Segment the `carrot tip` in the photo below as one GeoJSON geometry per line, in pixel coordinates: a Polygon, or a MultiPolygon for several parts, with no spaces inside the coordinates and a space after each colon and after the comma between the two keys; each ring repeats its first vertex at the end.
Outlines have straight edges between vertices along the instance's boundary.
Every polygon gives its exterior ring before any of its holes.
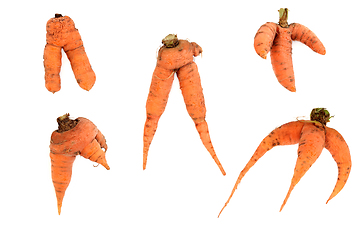
{"type": "Polygon", "coordinates": [[[102,165],[108,170],[110,170],[110,167],[106,164],[102,165]]]}
{"type": "Polygon", "coordinates": [[[296,92],[296,88],[294,87],[292,88],[288,88],[288,90],[292,92],[296,92]]]}

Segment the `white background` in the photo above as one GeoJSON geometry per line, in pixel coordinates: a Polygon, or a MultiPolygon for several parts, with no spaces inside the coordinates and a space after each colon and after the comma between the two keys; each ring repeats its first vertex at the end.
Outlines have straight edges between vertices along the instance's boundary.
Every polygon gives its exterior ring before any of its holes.
{"type": "Polygon", "coordinates": [[[359,239],[358,220],[360,212],[360,185],[358,109],[358,72],[359,66],[357,42],[360,36],[356,27],[359,23],[358,11],[351,0],[330,3],[326,1],[196,1],[68,1],[9,1],[1,6],[1,50],[0,93],[1,111],[0,220],[0,239],[265,239],[359,239]],[[203,54],[195,59],[199,69],[207,108],[207,120],[214,148],[227,174],[223,176],[201,142],[193,123],[187,113],[176,77],[173,85],[166,110],[161,119],[149,152],[147,169],[142,171],[142,138],[145,119],[145,105],[158,50],[162,40],[168,33],[177,33],[179,38],[196,42],[203,48],[203,54]],[[268,153],[247,173],[221,217],[216,217],[229,195],[239,174],[261,141],[271,130],[298,117],[308,119],[311,109],[317,107],[326,107],[334,117],[328,125],[341,133],[350,147],[353,163],[353,168],[346,186],[336,197],[326,204],[337,179],[337,166],[326,148],[320,157],[295,188],[282,212],[278,212],[290,184],[297,155],[297,145],[276,147],[268,153]],[[51,179],[49,151],[50,134],[57,128],[56,118],[68,112],[72,118],[85,117],[93,121],[106,137],[109,148],[106,157],[111,170],[106,170],[81,157],[76,158],[73,168],[73,177],[65,195],[61,216],[57,215],[56,198],[51,179]],[[270,58],[263,60],[254,52],[253,39],[259,27],[267,21],[278,22],[278,11],[282,7],[290,8],[289,23],[296,22],[307,26],[321,39],[327,50],[326,56],[319,55],[300,42],[293,42],[293,60],[297,92],[292,94],[278,83],[272,70],[270,58]],[[78,87],[68,60],[63,54],[61,73],[62,89],[54,94],[47,91],[44,82],[43,52],[46,41],[46,23],[56,13],[70,16],[81,34],[88,57],[97,77],[94,88],[87,92],[78,87]]]}

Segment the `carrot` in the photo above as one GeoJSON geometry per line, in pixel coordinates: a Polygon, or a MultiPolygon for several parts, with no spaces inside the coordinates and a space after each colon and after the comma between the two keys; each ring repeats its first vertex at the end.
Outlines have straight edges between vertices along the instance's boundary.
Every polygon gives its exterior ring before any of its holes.
{"type": "Polygon", "coordinates": [[[46,43],[44,51],[45,84],[46,88],[51,92],[54,93],[60,90],[61,86],[60,74],[61,64],[61,50],[63,49],[67,56],[71,64],[72,69],[79,86],[85,90],[89,91],[94,85],[96,78],[94,71],[93,71],[84,48],[82,39],[73,21],[70,17],[59,14],[55,14],[55,17],[48,20],[46,27],[47,31],[46,38],[46,43]]]}
{"type": "Polygon", "coordinates": [[[144,128],[143,169],[147,168],[146,167],[149,148],[157,128],[158,122],[165,109],[175,74],[179,80],[180,86],[186,107],[188,113],[194,122],[197,130],[204,145],[215,161],[222,173],[226,174],[214,150],[210,137],[207,123],[205,119],[206,110],[199,72],[196,64],[193,60],[194,56],[198,56],[202,51],[201,47],[195,43],[184,40],[179,40],[175,34],[170,34],[162,40],[164,45],[159,49],[156,66],[152,76],[152,79],[146,105],[146,112],[147,116],[144,128]]]}
{"type": "Polygon", "coordinates": [[[305,123],[298,121],[293,121],[295,122],[290,122],[283,125],[275,129],[268,135],[264,138],[258,147],[253,155],[239,175],[231,193],[230,196],[221,210],[218,216],[219,217],[221,213],[230,201],[241,180],[250,169],[263,155],[274,147],[280,145],[291,145],[296,144],[300,141],[301,130],[305,123]]]}
{"type": "Polygon", "coordinates": [[[294,73],[292,59],[292,41],[299,41],[303,43],[319,54],[325,55],[326,51],[322,43],[312,31],[303,25],[297,23],[287,24],[288,14],[288,9],[281,8],[279,11],[280,16],[278,24],[269,22],[261,26],[257,32],[254,39],[254,47],[257,54],[261,57],[265,59],[268,52],[270,51],[271,62],[275,75],[282,86],[292,92],[296,92],[294,73]]]}
{"type": "Polygon", "coordinates": [[[72,173],[72,165],[77,155],[80,155],[92,161],[102,165],[108,170],[110,169],[105,158],[105,153],[108,147],[104,136],[90,120],[80,117],[74,120],[69,119],[69,114],[65,114],[57,119],[59,127],[51,134],[50,149],[51,167],[52,179],[56,194],[59,215],[60,215],[63,198],[66,190],[70,182],[72,173]]]}
{"type": "Polygon", "coordinates": [[[287,194],[280,209],[280,212],[285,205],[292,191],[295,186],[318,158],[320,155],[325,145],[325,132],[324,128],[321,124],[317,125],[316,123],[306,122],[301,130],[301,134],[299,142],[298,153],[298,157],[296,163],[292,180],[287,194]]]}
{"type": "Polygon", "coordinates": [[[326,126],[326,124],[331,117],[328,111],[323,108],[316,108],[312,110],[310,117],[311,120],[295,121],[287,123],[277,128],[264,138],[249,161],[241,172],[236,182],[228,199],[221,210],[218,216],[218,218],[229,202],[242,179],[249,170],[264,154],[275,146],[282,145],[289,145],[299,143],[298,152],[298,156],[294,171],[294,174],[287,194],[280,209],[280,212],[285,205],[291,193],[295,186],[300,180],[320,155],[324,147],[329,150],[338,165],[339,170],[337,183],[328,201],[341,191],[345,184],[350,173],[351,163],[350,153],[346,143],[342,136],[337,131],[326,126]]]}
{"type": "Polygon", "coordinates": [[[350,151],[346,142],[340,133],[334,129],[326,126],[326,132],[325,134],[326,138],[325,143],[325,147],[332,155],[337,164],[338,168],[338,178],[336,184],[332,193],[326,203],[334,197],[341,191],[348,179],[350,173],[351,167],[351,160],[350,151]]]}

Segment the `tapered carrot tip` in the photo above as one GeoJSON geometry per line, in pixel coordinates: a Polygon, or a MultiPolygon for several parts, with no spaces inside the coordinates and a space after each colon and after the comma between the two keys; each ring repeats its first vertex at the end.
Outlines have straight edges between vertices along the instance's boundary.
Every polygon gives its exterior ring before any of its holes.
{"type": "Polygon", "coordinates": [[[294,92],[296,92],[296,88],[295,87],[291,87],[290,89],[289,87],[289,91],[294,92]]]}
{"type": "Polygon", "coordinates": [[[110,167],[106,164],[107,165],[102,165],[108,170],[110,170],[110,167]]]}
{"type": "Polygon", "coordinates": [[[102,161],[98,161],[98,163],[105,167],[107,170],[110,170],[110,168],[107,163],[106,160],[100,160],[102,161]]]}
{"type": "Polygon", "coordinates": [[[62,214],[61,213],[61,211],[62,203],[58,203],[58,215],[62,214]]]}
{"type": "Polygon", "coordinates": [[[286,200],[284,200],[279,212],[281,212],[287,201],[289,197],[292,190],[289,190],[289,191],[285,199],[286,200]]]}
{"type": "Polygon", "coordinates": [[[264,59],[268,58],[267,57],[267,52],[264,50],[260,52],[259,55],[261,57],[264,59]]]}
{"type": "Polygon", "coordinates": [[[147,169],[146,168],[147,162],[147,153],[148,155],[147,151],[143,153],[143,170],[147,169]]]}
{"type": "Polygon", "coordinates": [[[96,80],[96,76],[94,72],[91,70],[81,76],[81,78],[76,79],[78,83],[81,88],[87,91],[90,91],[94,85],[96,80]]]}
{"type": "Polygon", "coordinates": [[[326,202],[326,204],[334,197],[332,194],[326,202]]]}
{"type": "Polygon", "coordinates": [[[216,157],[218,156],[214,156],[214,159],[216,163],[219,163],[218,166],[220,170],[225,177],[226,173],[221,164],[218,158],[216,157]]]}
{"type": "Polygon", "coordinates": [[[203,144],[208,151],[211,155],[215,162],[218,166],[220,170],[225,177],[226,173],[223,168],[216,154],[210,138],[207,122],[204,120],[200,122],[197,122],[195,125],[198,132],[200,136],[200,138],[203,144]]]}

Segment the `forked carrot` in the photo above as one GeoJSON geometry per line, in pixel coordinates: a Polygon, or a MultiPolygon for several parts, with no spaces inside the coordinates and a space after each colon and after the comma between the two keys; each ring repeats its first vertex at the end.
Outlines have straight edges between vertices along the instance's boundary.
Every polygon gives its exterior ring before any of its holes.
{"type": "Polygon", "coordinates": [[[271,62],[276,77],[280,84],[291,92],[296,92],[294,73],[292,59],[292,41],[296,40],[303,43],[319,54],[325,55],[326,51],[322,43],[316,35],[309,29],[303,25],[296,23],[288,24],[287,20],[288,18],[288,8],[281,8],[279,11],[280,17],[279,24],[268,22],[261,26],[257,32],[254,39],[254,47],[257,54],[261,57],[265,59],[270,50],[271,62]]]}
{"type": "Polygon", "coordinates": [[[48,20],[46,27],[47,32],[46,37],[46,43],[44,51],[45,84],[46,88],[51,92],[54,93],[60,90],[61,86],[60,74],[62,49],[64,50],[71,64],[72,69],[79,86],[85,90],[89,91],[94,85],[96,78],[95,74],[91,66],[83,45],[83,42],[79,33],[73,21],[70,17],[59,14],[55,14],[55,17],[48,20]]]}
{"type": "Polygon", "coordinates": [[[206,111],[205,103],[199,74],[197,66],[192,57],[197,56],[202,52],[201,47],[196,43],[185,40],[179,40],[175,34],[170,34],[162,40],[164,45],[159,49],[156,66],[152,76],[152,80],[146,106],[146,110],[147,116],[144,128],[143,165],[144,170],[146,167],[149,148],[157,128],[158,122],[165,109],[175,74],[179,80],[181,90],[188,113],[194,122],[197,130],[204,145],[215,161],[222,173],[226,174],[214,150],[210,137],[207,123],[205,119],[206,111]]]}
{"type": "Polygon", "coordinates": [[[298,156],[294,171],[294,174],[287,194],[280,209],[280,212],[285,205],[291,193],[295,186],[300,180],[320,155],[324,146],[331,153],[338,166],[338,179],[333,192],[327,202],[339,193],[344,186],[349,176],[351,167],[351,158],[349,149],[343,137],[335,130],[326,126],[326,124],[329,120],[331,118],[329,112],[323,108],[316,108],[311,111],[310,120],[295,121],[287,123],[277,128],[264,138],[249,161],[241,172],[229,197],[220,212],[218,218],[229,202],[242,179],[249,170],[264,154],[275,146],[282,145],[289,145],[299,143],[298,152],[298,156]]]}
{"type": "Polygon", "coordinates": [[[51,136],[50,147],[51,169],[52,179],[56,194],[59,216],[60,214],[63,200],[65,192],[70,182],[72,173],[72,165],[77,155],[80,155],[92,161],[102,165],[108,170],[110,169],[105,158],[105,153],[107,149],[106,141],[104,136],[90,120],[80,117],[74,120],[69,119],[69,114],[65,114],[57,119],[59,126],[58,130],[54,131],[51,136]]]}

